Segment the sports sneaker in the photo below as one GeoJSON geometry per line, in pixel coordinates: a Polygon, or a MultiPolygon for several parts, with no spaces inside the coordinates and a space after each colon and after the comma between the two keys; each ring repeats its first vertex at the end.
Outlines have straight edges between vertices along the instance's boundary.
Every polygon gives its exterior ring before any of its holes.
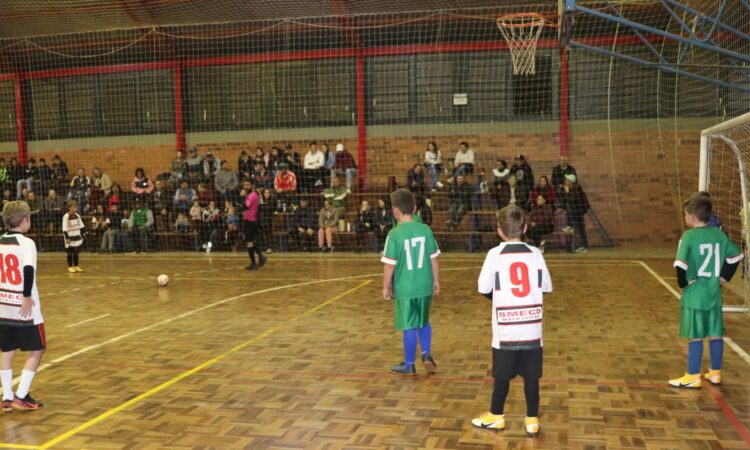
{"type": "Polygon", "coordinates": [[[329,249],[329,251],[332,255],[334,252],[334,246],[332,246],[329,249]]]}
{"type": "Polygon", "coordinates": [[[393,366],[389,368],[389,373],[394,374],[407,375],[411,376],[416,375],[416,370],[414,365],[407,366],[404,362],[400,363],[400,364],[393,366]]]}
{"type": "Polygon", "coordinates": [[[575,250],[576,253],[587,253],[588,251],[586,247],[580,247],[575,250]]]}
{"type": "Polygon", "coordinates": [[[479,428],[490,429],[498,431],[505,429],[505,424],[504,415],[495,415],[490,412],[486,412],[477,418],[471,420],[472,425],[479,428]]]}
{"type": "Polygon", "coordinates": [[[436,184],[438,188],[443,188],[444,186],[445,185],[441,182],[439,180],[436,184]]]}
{"type": "Polygon", "coordinates": [[[24,398],[20,398],[16,396],[12,402],[11,401],[12,408],[20,410],[36,410],[41,408],[45,405],[43,403],[35,400],[28,393],[24,398]]]}
{"type": "Polygon", "coordinates": [[[246,267],[246,270],[251,271],[257,271],[258,269],[258,268],[257,264],[251,264],[246,267]]]}
{"type": "Polygon", "coordinates": [[[525,428],[526,432],[529,436],[537,436],[540,430],[540,425],[538,417],[526,417],[524,421],[525,428]]]}
{"type": "Polygon", "coordinates": [[[323,253],[327,252],[328,250],[328,248],[324,246],[322,247],[320,247],[320,252],[323,253]]]}
{"type": "Polygon", "coordinates": [[[422,354],[422,355],[421,359],[425,370],[428,374],[431,374],[436,372],[437,366],[433,358],[432,358],[431,354],[422,354]]]}
{"type": "Polygon", "coordinates": [[[84,270],[78,266],[75,266],[74,268],[75,272],[84,272],[84,270]]]}
{"type": "Polygon", "coordinates": [[[68,269],[67,269],[69,273],[76,273],[76,271],[74,267],[68,267],[68,269]]]}
{"type": "Polygon", "coordinates": [[[701,378],[700,374],[693,374],[693,375],[685,373],[683,376],[678,378],[669,380],[669,385],[676,387],[683,388],[687,388],[696,389],[701,387],[701,378]]]}
{"type": "Polygon", "coordinates": [[[708,372],[704,374],[704,378],[714,385],[720,385],[722,381],[721,379],[721,375],[720,370],[709,370],[708,372]]]}
{"type": "Polygon", "coordinates": [[[266,256],[262,255],[260,255],[260,258],[258,264],[258,268],[262,268],[266,263],[268,258],[266,256]]]}
{"type": "Polygon", "coordinates": [[[574,231],[574,229],[570,226],[566,226],[561,230],[565,233],[573,233],[574,231]]]}
{"type": "Polygon", "coordinates": [[[13,405],[12,407],[13,400],[2,400],[2,412],[9,412],[13,411],[13,405]]]}

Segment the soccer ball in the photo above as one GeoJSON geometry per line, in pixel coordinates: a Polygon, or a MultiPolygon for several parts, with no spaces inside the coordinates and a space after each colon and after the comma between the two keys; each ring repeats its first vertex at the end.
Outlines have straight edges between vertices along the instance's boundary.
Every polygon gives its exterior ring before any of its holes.
{"type": "Polygon", "coordinates": [[[170,280],[167,274],[162,274],[157,277],[157,282],[160,287],[166,287],[168,284],[170,280]]]}

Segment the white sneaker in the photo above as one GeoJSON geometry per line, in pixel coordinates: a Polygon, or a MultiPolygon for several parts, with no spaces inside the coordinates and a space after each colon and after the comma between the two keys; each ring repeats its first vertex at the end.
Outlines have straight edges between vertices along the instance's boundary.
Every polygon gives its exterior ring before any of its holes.
{"type": "Polygon", "coordinates": [[[438,188],[443,188],[444,186],[445,185],[441,182],[439,180],[436,184],[438,188]]]}
{"type": "Polygon", "coordinates": [[[580,247],[575,250],[576,253],[587,253],[588,251],[586,247],[580,247]]]}
{"type": "Polygon", "coordinates": [[[574,232],[574,230],[571,226],[567,226],[563,228],[562,231],[566,233],[570,233],[574,232]]]}
{"type": "Polygon", "coordinates": [[[347,194],[351,194],[352,193],[351,188],[347,188],[346,190],[347,194]]]}

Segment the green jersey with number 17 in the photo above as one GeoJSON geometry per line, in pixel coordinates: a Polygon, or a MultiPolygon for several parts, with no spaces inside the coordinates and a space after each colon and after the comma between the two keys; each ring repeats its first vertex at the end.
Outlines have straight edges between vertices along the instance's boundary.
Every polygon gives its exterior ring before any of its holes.
{"type": "Polygon", "coordinates": [[[673,266],[681,268],[686,271],[686,277],[689,284],[683,291],[681,298],[681,305],[688,308],[702,310],[709,310],[722,307],[722,298],[720,284],[721,269],[725,262],[731,264],[738,262],[744,257],[739,248],[730,240],[726,234],[717,228],[707,226],[692,229],[685,232],[680,240],[675,261],[673,266]]]}
{"type": "Polygon", "coordinates": [[[394,296],[398,299],[409,299],[425,297],[432,295],[433,286],[432,259],[441,254],[431,229],[426,225],[414,222],[403,222],[389,232],[386,241],[383,255],[381,261],[386,264],[394,265],[394,296]]]}

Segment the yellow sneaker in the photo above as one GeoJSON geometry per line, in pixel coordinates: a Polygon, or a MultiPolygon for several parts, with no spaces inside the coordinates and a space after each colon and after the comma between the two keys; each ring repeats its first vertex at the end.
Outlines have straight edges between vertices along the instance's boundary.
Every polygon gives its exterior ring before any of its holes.
{"type": "Polygon", "coordinates": [[[492,429],[497,431],[504,430],[505,424],[504,415],[495,415],[490,412],[486,412],[477,418],[472,419],[471,423],[476,427],[481,428],[488,429],[492,429]]]}
{"type": "Polygon", "coordinates": [[[701,387],[701,378],[700,374],[689,374],[685,373],[683,376],[678,378],[669,380],[669,385],[676,387],[683,388],[687,388],[696,389],[701,387]]]}
{"type": "Polygon", "coordinates": [[[720,385],[722,381],[721,378],[721,374],[720,370],[709,370],[708,372],[704,374],[704,378],[714,385],[720,385]]]}
{"type": "Polygon", "coordinates": [[[526,417],[524,423],[527,434],[531,436],[535,436],[539,434],[540,429],[540,425],[538,417],[526,417]]]}
{"type": "Polygon", "coordinates": [[[76,271],[74,267],[68,267],[68,269],[67,269],[69,273],[75,273],[76,271]]]}
{"type": "Polygon", "coordinates": [[[75,266],[74,268],[75,272],[84,272],[84,270],[78,266],[75,266]]]}

